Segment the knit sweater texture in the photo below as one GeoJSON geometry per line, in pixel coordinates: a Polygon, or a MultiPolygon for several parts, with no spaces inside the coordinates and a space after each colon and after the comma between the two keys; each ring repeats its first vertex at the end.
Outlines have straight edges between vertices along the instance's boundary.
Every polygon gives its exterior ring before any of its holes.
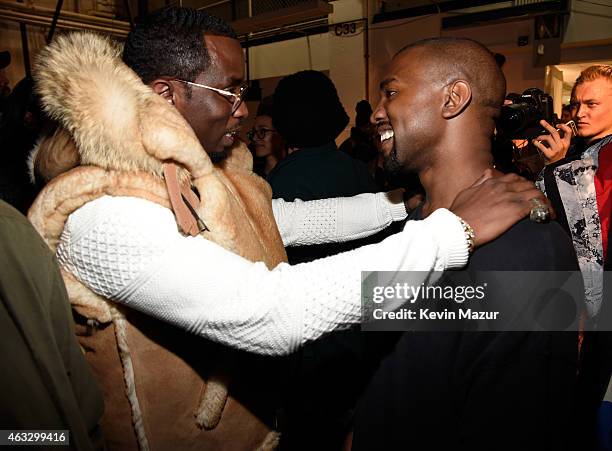
{"type": "MultiPolygon", "coordinates": [[[[464,265],[467,259],[467,249],[461,225],[452,213],[441,209],[422,222],[408,222],[403,232],[388,238],[381,243],[302,265],[292,266],[282,263],[271,271],[261,262],[253,263],[201,237],[185,237],[179,233],[171,211],[149,201],[137,198],[105,196],[87,204],[69,217],[57,250],[60,264],[96,293],[222,344],[252,352],[270,355],[289,354],[308,341],[316,339],[325,333],[359,322],[361,315],[361,271],[417,271],[442,270],[464,265]]],[[[334,227],[315,222],[311,227],[317,240],[334,227]]],[[[279,221],[282,236],[300,236],[299,232],[283,230],[287,222],[279,221]]],[[[302,214],[303,218],[317,217],[317,206],[303,203],[314,215],[302,214]]],[[[307,224],[294,224],[294,230],[303,230],[307,224]]]]}

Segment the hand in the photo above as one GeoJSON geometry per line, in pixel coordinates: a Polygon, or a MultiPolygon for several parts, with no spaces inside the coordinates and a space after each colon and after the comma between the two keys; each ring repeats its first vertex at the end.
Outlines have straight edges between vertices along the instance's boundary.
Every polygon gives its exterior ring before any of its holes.
{"type": "Polygon", "coordinates": [[[564,124],[558,124],[558,129],[564,132],[562,137],[557,129],[544,120],[541,120],[540,123],[550,134],[541,135],[537,137],[532,141],[534,146],[539,149],[544,157],[546,164],[553,163],[565,157],[569,148],[573,134],[571,128],[564,124]]]}
{"type": "Polygon", "coordinates": [[[408,215],[416,208],[417,208],[424,199],[423,194],[416,194],[409,196],[404,188],[398,188],[393,190],[386,193],[386,196],[391,203],[395,204],[403,202],[405,208],[408,215]]]}
{"type": "Polygon", "coordinates": [[[493,171],[488,169],[478,181],[458,194],[450,208],[451,211],[463,219],[475,230],[475,247],[480,246],[498,237],[516,223],[529,214],[532,207],[531,199],[536,198],[548,206],[552,218],[554,216],[554,212],[549,201],[542,192],[537,189],[533,183],[515,174],[509,174],[498,177],[493,177],[493,171]]]}
{"type": "Polygon", "coordinates": [[[417,193],[409,197],[404,194],[404,204],[407,212],[409,213],[416,209],[425,199],[423,195],[419,193],[417,193]]]}

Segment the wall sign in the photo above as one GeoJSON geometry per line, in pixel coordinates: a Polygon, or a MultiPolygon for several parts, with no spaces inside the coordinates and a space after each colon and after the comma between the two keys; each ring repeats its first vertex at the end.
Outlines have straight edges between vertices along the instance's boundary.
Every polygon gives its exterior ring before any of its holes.
{"type": "Polygon", "coordinates": [[[349,35],[355,34],[357,31],[357,22],[352,22],[348,23],[336,24],[334,27],[334,32],[336,36],[340,36],[349,35]]]}

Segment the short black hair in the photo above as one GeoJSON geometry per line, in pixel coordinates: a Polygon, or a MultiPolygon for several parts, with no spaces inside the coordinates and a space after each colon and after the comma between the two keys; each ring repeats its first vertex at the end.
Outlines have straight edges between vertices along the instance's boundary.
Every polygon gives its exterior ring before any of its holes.
{"type": "Polygon", "coordinates": [[[462,78],[469,82],[472,88],[473,101],[493,112],[495,117],[499,114],[506,90],[506,80],[492,53],[481,43],[467,38],[447,37],[437,37],[422,40],[408,45],[397,52],[396,56],[414,49],[424,49],[427,53],[420,56],[428,61],[427,71],[432,82],[445,84],[453,79],[462,78]]]}
{"type": "Polygon", "coordinates": [[[273,96],[271,95],[262,99],[259,105],[258,106],[256,116],[268,116],[273,117],[273,96]]]}
{"type": "Polygon", "coordinates": [[[323,73],[312,70],[306,70],[287,76],[280,80],[274,93],[273,110],[273,124],[289,147],[301,148],[321,146],[334,140],[344,129],[350,120],[339,99],[337,91],[332,81],[323,73]]]}
{"type": "Polygon", "coordinates": [[[128,35],[123,52],[123,61],[147,84],[161,76],[171,76],[192,82],[203,71],[207,69],[210,63],[210,57],[205,46],[203,38],[204,34],[216,35],[237,38],[233,29],[224,21],[205,12],[190,8],[174,7],[166,7],[153,12],[144,18],[128,35]]]}

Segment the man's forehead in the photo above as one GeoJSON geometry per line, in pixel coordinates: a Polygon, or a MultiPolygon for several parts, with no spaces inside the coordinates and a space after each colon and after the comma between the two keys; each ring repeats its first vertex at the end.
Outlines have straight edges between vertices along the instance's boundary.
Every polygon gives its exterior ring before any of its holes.
{"type": "Polygon", "coordinates": [[[575,90],[575,97],[580,98],[584,97],[599,96],[612,96],[612,81],[604,77],[600,77],[593,80],[586,81],[577,86],[575,90]]]}
{"type": "Polygon", "coordinates": [[[216,77],[226,79],[227,82],[241,81],[244,77],[244,56],[241,45],[238,40],[230,37],[205,34],[204,40],[211,62],[211,75],[216,72],[216,77]]]}
{"type": "Polygon", "coordinates": [[[396,55],[389,63],[383,75],[383,80],[387,82],[394,81],[415,81],[420,78],[420,74],[427,72],[427,65],[416,51],[418,49],[408,49],[396,55]]]}
{"type": "Polygon", "coordinates": [[[220,36],[218,35],[204,34],[204,42],[212,61],[219,59],[224,59],[233,60],[237,58],[242,58],[243,54],[241,46],[238,40],[227,36],[220,36]]]}

